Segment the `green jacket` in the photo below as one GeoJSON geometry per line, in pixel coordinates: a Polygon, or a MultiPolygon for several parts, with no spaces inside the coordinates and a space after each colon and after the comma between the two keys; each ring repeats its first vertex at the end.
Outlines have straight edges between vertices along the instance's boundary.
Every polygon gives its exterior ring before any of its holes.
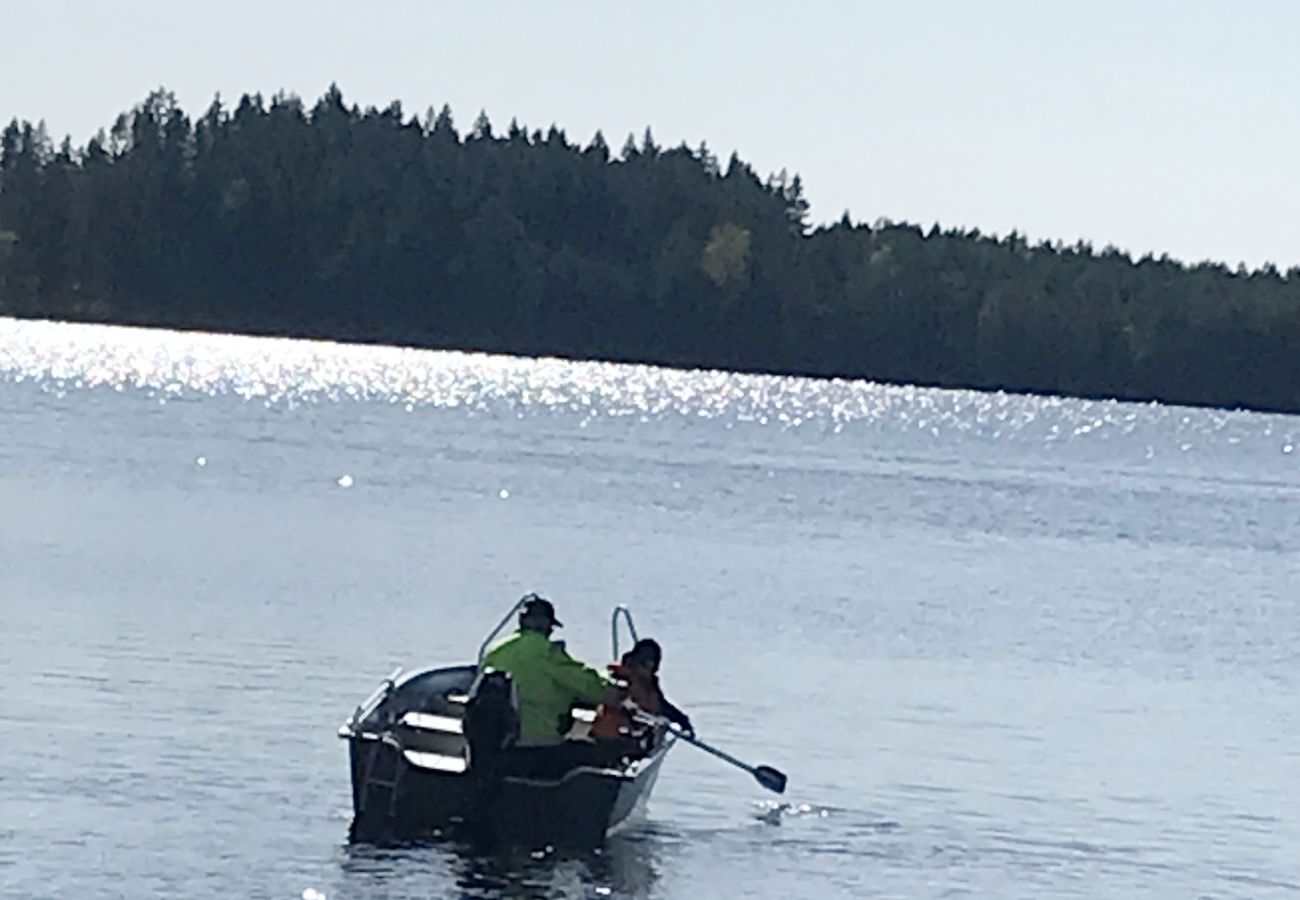
{"type": "Polygon", "coordinates": [[[551,744],[561,738],[560,721],[574,704],[598,706],[609,684],[601,672],[574,659],[540,632],[520,630],[493,645],[485,655],[482,666],[506,672],[513,678],[518,701],[520,725],[519,744],[551,744]]]}

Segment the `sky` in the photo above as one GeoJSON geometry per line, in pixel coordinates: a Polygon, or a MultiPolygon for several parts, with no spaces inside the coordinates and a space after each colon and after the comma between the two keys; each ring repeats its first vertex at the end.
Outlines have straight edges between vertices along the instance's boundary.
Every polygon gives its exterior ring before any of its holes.
{"type": "Polygon", "coordinates": [[[1070,242],[1078,240],[1191,261],[1300,266],[1300,6],[1285,0],[1092,0],[1068,3],[1055,0],[805,0],[799,3],[659,0],[652,3],[502,2],[239,0],[218,2],[0,0],[0,119],[44,120],[56,140],[68,134],[78,146],[160,86],[173,91],[190,115],[200,114],[218,93],[232,106],[243,93],[289,91],[311,103],[336,82],[349,102],[383,107],[396,98],[410,114],[449,103],[463,131],[483,109],[500,131],[515,117],[531,129],[556,124],[584,145],[599,128],[614,148],[649,126],[661,145],[706,143],[724,161],[734,149],[762,175],[783,169],[802,175],[814,223],[887,219],[1070,242]]]}

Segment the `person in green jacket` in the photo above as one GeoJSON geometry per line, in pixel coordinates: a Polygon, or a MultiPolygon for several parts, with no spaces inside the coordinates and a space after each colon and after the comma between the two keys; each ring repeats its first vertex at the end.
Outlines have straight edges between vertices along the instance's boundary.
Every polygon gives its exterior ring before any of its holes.
{"type": "Polygon", "coordinates": [[[515,686],[519,717],[518,746],[541,746],[560,742],[567,727],[571,706],[578,705],[597,707],[605,698],[612,685],[601,672],[573,658],[561,647],[550,640],[551,633],[560,625],[550,601],[532,594],[520,610],[518,630],[493,645],[484,656],[481,668],[503,671],[510,675],[515,686]]]}

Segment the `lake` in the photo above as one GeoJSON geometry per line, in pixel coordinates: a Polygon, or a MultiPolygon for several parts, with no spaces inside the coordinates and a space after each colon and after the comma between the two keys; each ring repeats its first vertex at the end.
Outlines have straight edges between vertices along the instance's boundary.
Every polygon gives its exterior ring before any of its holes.
{"type": "Polygon", "coordinates": [[[901,897],[1292,897],[1300,895],[1300,555],[1300,418],[1144,405],[0,319],[0,894],[7,897],[901,897]],[[522,852],[486,857],[448,843],[384,849],[347,844],[351,786],[338,726],[392,668],[466,661],[517,597],[534,589],[555,600],[570,652],[598,665],[608,661],[611,607],[630,605],[639,630],[664,644],[663,685],[707,742],[790,775],[786,796],[769,796],[748,776],[684,744],[671,751],[645,819],[597,853],[522,852]]]}

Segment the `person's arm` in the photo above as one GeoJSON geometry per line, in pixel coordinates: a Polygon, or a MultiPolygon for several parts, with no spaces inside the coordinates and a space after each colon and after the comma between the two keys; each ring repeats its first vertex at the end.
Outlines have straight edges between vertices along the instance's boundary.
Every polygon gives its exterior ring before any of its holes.
{"type": "Polygon", "coordinates": [[[549,665],[550,675],[555,683],[570,693],[579,701],[596,707],[605,697],[610,683],[601,672],[571,657],[564,651],[557,648],[554,653],[549,665]]]}
{"type": "Polygon", "coordinates": [[[677,725],[685,732],[693,736],[694,734],[694,729],[688,716],[665,697],[660,691],[661,711],[664,716],[677,725]]]}

